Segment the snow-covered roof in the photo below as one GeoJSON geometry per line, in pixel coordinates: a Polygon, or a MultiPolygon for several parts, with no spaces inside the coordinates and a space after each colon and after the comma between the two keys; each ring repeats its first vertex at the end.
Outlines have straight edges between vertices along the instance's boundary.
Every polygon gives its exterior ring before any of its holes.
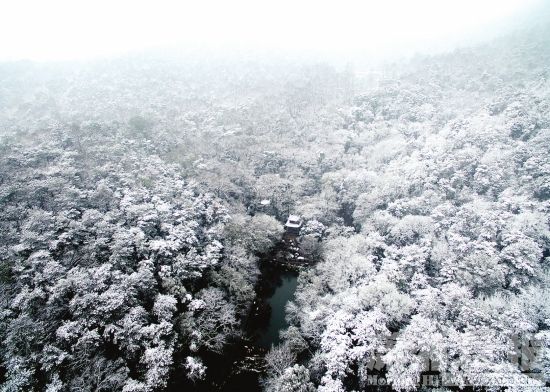
{"type": "Polygon", "coordinates": [[[289,216],[285,225],[286,227],[297,228],[301,227],[302,221],[301,222],[301,217],[297,215],[289,215],[289,216]]]}
{"type": "Polygon", "coordinates": [[[266,199],[264,199],[260,201],[260,204],[266,206],[264,205],[268,205],[270,204],[270,200],[266,199]]]}

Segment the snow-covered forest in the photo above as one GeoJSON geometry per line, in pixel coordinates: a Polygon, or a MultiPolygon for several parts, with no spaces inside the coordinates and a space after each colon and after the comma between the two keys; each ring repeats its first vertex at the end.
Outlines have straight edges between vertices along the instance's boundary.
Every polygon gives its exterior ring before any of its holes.
{"type": "Polygon", "coordinates": [[[101,391],[228,390],[215,374],[239,347],[250,343],[247,321],[256,303],[263,262],[281,242],[288,214],[298,214],[304,222],[296,241],[301,257],[311,262],[299,269],[297,292],[286,306],[286,325],[279,343],[260,356],[257,389],[272,392],[329,392],[375,390],[416,390],[427,387],[526,390],[547,390],[550,376],[550,27],[538,27],[444,54],[419,56],[367,72],[357,67],[265,56],[252,59],[162,52],[87,62],[0,63],[0,391],[101,391]]]}

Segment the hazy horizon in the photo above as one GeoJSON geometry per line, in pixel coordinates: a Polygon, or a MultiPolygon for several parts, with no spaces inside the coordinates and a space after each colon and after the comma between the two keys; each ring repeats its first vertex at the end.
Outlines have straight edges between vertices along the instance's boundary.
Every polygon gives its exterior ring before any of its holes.
{"type": "Polygon", "coordinates": [[[45,3],[29,0],[4,6],[0,26],[0,36],[5,37],[0,47],[0,62],[25,60],[42,61],[74,61],[107,58],[157,50],[203,51],[211,53],[277,53],[349,60],[366,59],[377,61],[400,58],[418,54],[438,53],[488,41],[500,35],[521,27],[526,21],[538,17],[548,4],[545,0],[467,1],[439,2],[432,0],[424,0],[412,3],[400,0],[386,1],[373,1],[368,4],[352,1],[341,3],[302,1],[296,5],[289,1],[260,3],[244,0],[227,4],[214,1],[177,3],[170,1],[153,2],[145,1],[135,2],[123,1],[110,4],[106,1],[90,2],[73,2],[62,0],[45,3]]]}

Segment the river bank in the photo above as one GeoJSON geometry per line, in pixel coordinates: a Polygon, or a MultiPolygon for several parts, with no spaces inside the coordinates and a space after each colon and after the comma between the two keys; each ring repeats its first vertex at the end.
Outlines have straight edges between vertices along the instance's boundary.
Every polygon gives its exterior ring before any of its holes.
{"type": "Polygon", "coordinates": [[[298,282],[299,272],[309,264],[301,255],[295,239],[284,239],[267,254],[261,256],[258,261],[260,275],[255,287],[256,297],[244,322],[244,335],[227,346],[222,354],[216,354],[206,355],[205,362],[208,368],[206,380],[200,382],[192,383],[184,376],[185,372],[181,371],[181,376],[176,376],[174,381],[167,390],[170,391],[193,390],[201,392],[212,391],[261,391],[261,380],[265,374],[265,356],[271,347],[280,343],[279,332],[288,327],[285,317],[285,308],[287,303],[293,299],[298,282]]]}

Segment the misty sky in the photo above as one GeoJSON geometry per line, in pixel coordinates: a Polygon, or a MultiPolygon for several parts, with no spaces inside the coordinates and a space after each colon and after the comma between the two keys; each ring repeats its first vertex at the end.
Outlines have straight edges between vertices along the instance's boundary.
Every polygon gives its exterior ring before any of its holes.
{"type": "Polygon", "coordinates": [[[68,0],[15,0],[0,2],[0,60],[32,59],[37,60],[61,60],[100,57],[147,49],[160,46],[260,48],[297,51],[352,52],[381,57],[396,53],[410,54],[415,51],[426,52],[435,49],[444,49],[471,41],[485,35],[489,38],[492,31],[517,19],[517,17],[544,0],[426,0],[412,1],[400,0],[348,1],[290,0],[182,1],[96,0],[90,1],[68,0]]]}

